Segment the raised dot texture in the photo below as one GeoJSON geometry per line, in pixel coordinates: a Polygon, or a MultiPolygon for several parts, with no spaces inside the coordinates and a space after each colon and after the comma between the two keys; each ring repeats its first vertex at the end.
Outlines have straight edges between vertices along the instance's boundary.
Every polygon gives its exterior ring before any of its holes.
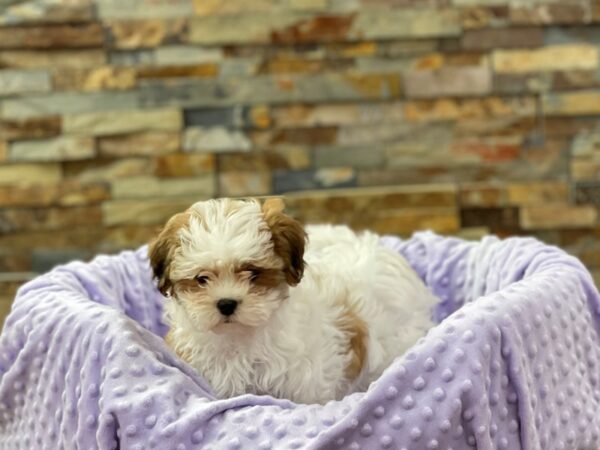
{"type": "MultiPolygon", "coordinates": [[[[448,317],[407,351],[365,392],[322,406],[278,402],[266,397],[218,402],[206,394],[204,385],[180,370],[182,364],[146,333],[165,334],[160,317],[165,300],[153,290],[146,257],[131,252],[54,273],[43,281],[53,288],[41,299],[45,285],[16,300],[16,309],[6,322],[7,334],[0,339],[0,363],[11,395],[0,391],[0,418],[8,448],[59,448],[59,436],[73,436],[76,448],[89,448],[95,445],[78,439],[96,439],[96,432],[113,428],[119,418],[118,440],[128,440],[129,449],[172,449],[301,448],[319,445],[324,448],[457,450],[491,438],[492,448],[506,449],[519,448],[521,436],[539,436],[541,448],[597,448],[600,435],[600,392],[598,336],[600,308],[584,269],[573,259],[532,239],[498,241],[491,237],[475,244],[426,234],[401,242],[390,238],[434,289],[441,303],[436,306],[435,318],[448,317]],[[532,411],[530,426],[536,429],[523,428],[522,408],[532,411]],[[328,443],[326,431],[334,428],[335,439],[328,443]],[[73,432],[75,421],[86,428],[80,433],[73,432]],[[75,280],[88,280],[72,293],[75,280]],[[70,270],[83,271],[83,276],[71,276],[70,270]],[[145,329],[135,323],[130,317],[136,317],[145,329]]],[[[99,436],[109,449],[118,447],[113,435],[99,436]]]]}

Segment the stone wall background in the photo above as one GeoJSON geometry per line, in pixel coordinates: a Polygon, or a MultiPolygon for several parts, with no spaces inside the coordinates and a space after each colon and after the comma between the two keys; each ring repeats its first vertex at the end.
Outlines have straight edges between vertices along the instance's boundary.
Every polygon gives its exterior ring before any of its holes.
{"type": "Polygon", "coordinates": [[[348,222],[355,227],[405,235],[419,229],[477,237],[487,233],[536,236],[578,255],[594,272],[600,272],[600,127],[600,2],[587,0],[528,1],[522,0],[93,0],[0,0],[0,309],[7,309],[16,287],[26,278],[66,260],[137,246],[147,241],[162,221],[194,201],[217,196],[288,194],[288,206],[303,220],[348,222]]]}

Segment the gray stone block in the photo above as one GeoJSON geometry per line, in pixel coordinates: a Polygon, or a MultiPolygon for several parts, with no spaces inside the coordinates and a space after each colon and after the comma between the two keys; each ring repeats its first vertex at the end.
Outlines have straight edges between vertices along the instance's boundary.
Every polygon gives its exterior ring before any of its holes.
{"type": "Polygon", "coordinates": [[[324,169],[297,171],[287,171],[279,170],[273,172],[273,193],[279,194],[296,191],[307,190],[333,188],[352,187],[357,186],[357,179],[354,170],[349,168],[340,168],[336,169],[324,169]]]}
{"type": "Polygon", "coordinates": [[[314,158],[315,166],[319,168],[324,167],[341,167],[368,168],[374,168],[382,166],[385,161],[383,150],[375,145],[364,145],[366,146],[348,147],[320,147],[314,150],[314,158]]]}
{"type": "Polygon", "coordinates": [[[50,73],[45,70],[0,70],[0,96],[4,96],[20,94],[47,92],[51,90],[51,82],[50,73]]]}
{"type": "Polygon", "coordinates": [[[5,118],[20,118],[39,117],[58,114],[74,114],[84,112],[136,109],[138,102],[138,93],[134,91],[122,92],[82,93],[77,92],[55,93],[44,95],[30,96],[26,98],[14,98],[4,100],[0,105],[0,115],[5,118]]]}

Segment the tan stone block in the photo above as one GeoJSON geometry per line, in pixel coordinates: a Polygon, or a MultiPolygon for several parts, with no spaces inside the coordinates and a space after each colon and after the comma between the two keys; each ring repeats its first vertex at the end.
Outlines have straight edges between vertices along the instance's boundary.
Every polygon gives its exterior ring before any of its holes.
{"type": "Polygon", "coordinates": [[[445,98],[441,99],[409,101],[404,104],[404,113],[406,120],[413,122],[424,122],[437,121],[460,120],[487,119],[501,117],[527,117],[535,115],[536,106],[534,97],[514,98],[487,97],[479,99],[459,99],[445,98]]]}
{"type": "Polygon", "coordinates": [[[231,0],[227,1],[215,0],[194,0],[194,9],[197,15],[202,16],[206,16],[230,14],[235,14],[253,12],[267,12],[272,11],[276,3],[271,0],[254,0],[250,1],[244,0],[231,0]]]}
{"type": "Polygon", "coordinates": [[[182,127],[183,122],[181,111],[176,109],[157,109],[155,110],[138,110],[124,111],[94,112],[69,115],[64,116],[63,121],[63,131],[66,133],[82,133],[96,136],[127,133],[152,130],[163,131],[179,131],[182,127]]]}
{"type": "Polygon", "coordinates": [[[35,139],[53,137],[59,135],[61,131],[61,119],[57,116],[50,116],[50,117],[26,119],[22,120],[16,120],[0,119],[0,140],[9,140],[11,141],[23,139],[35,139]]]}
{"type": "Polygon", "coordinates": [[[116,136],[104,136],[97,139],[98,152],[100,156],[114,157],[149,156],[162,155],[178,151],[181,147],[181,134],[177,132],[173,132],[149,131],[116,136]]]}
{"type": "Polygon", "coordinates": [[[122,49],[130,49],[156,47],[162,44],[172,44],[185,42],[187,38],[187,21],[184,19],[170,20],[154,20],[122,21],[108,23],[107,28],[111,39],[111,43],[115,48],[122,49]]]}
{"type": "Polygon", "coordinates": [[[532,4],[516,5],[510,8],[510,19],[512,23],[522,25],[544,25],[561,24],[565,25],[584,24],[590,23],[590,10],[587,4],[576,2],[540,2],[540,4],[532,4]]]}
{"type": "Polygon", "coordinates": [[[486,183],[468,183],[460,186],[459,195],[459,202],[461,207],[497,207],[506,205],[507,201],[506,188],[505,186],[497,186],[486,183]]]}
{"type": "Polygon", "coordinates": [[[15,252],[4,249],[0,254],[0,273],[5,272],[27,272],[31,270],[31,255],[27,254],[24,252],[15,252]]]}
{"type": "Polygon", "coordinates": [[[574,70],[590,70],[598,68],[599,62],[598,50],[596,46],[585,44],[572,44],[570,45],[562,45],[550,46],[538,49],[530,50],[498,50],[492,53],[492,63],[494,71],[498,73],[523,73],[539,71],[574,70]]]}
{"type": "Polygon", "coordinates": [[[102,47],[104,39],[102,25],[95,23],[87,23],[89,24],[67,25],[54,25],[0,28],[0,49],[10,49],[33,48],[44,49],[78,47],[102,47]]]}
{"type": "Polygon", "coordinates": [[[405,73],[403,80],[406,94],[409,98],[427,98],[447,96],[459,96],[486,95],[490,93],[492,88],[492,72],[486,67],[473,66],[475,67],[444,67],[438,70],[425,70],[413,71],[405,73]]]}
{"type": "Polygon", "coordinates": [[[66,208],[24,209],[11,209],[5,208],[0,211],[0,231],[4,233],[11,233],[32,230],[51,230],[62,229],[74,226],[93,225],[101,223],[102,219],[101,211],[99,206],[83,206],[79,207],[66,208]]]}
{"type": "Polygon", "coordinates": [[[373,39],[411,39],[448,36],[457,36],[461,33],[459,10],[443,8],[387,8],[364,8],[359,11],[356,17],[352,22],[348,34],[349,36],[368,40],[373,39]]]}
{"type": "Polygon", "coordinates": [[[458,230],[454,235],[462,239],[466,240],[475,241],[479,241],[491,233],[490,229],[486,227],[469,227],[458,230]]]}
{"type": "MultiPolygon", "coordinates": [[[[242,43],[249,43],[266,44],[271,41],[274,30],[292,26],[303,17],[297,14],[276,12],[269,14],[262,13],[217,15],[200,10],[198,14],[204,16],[190,20],[189,31],[189,41],[194,44],[207,45],[242,43]]],[[[213,4],[220,7],[231,3],[229,2],[195,0],[197,5],[202,3],[206,9],[213,4]]]]}
{"type": "Polygon", "coordinates": [[[125,226],[120,226],[107,228],[103,228],[102,244],[103,248],[126,249],[134,248],[148,243],[157,236],[158,233],[162,224],[145,226],[141,225],[125,226]]]}
{"type": "MultiPolygon", "coordinates": [[[[91,249],[95,252],[102,253],[117,251],[123,249],[130,249],[148,242],[157,234],[160,228],[159,223],[147,226],[135,225],[116,226],[108,228],[100,224],[94,225],[73,226],[66,229],[28,231],[4,235],[0,234],[0,248],[16,253],[25,254],[40,248],[60,251],[66,249],[91,249]]],[[[138,199],[131,203],[140,203],[138,199]]]]}
{"type": "Polygon", "coordinates": [[[259,128],[269,128],[272,124],[270,108],[264,105],[260,105],[251,107],[248,116],[251,124],[259,128]]]}
{"type": "Polygon", "coordinates": [[[214,195],[215,187],[213,174],[209,173],[205,173],[191,177],[163,178],[158,178],[150,176],[142,176],[117,179],[111,183],[111,191],[114,199],[148,198],[196,196],[200,198],[208,198],[214,195]]]}
{"type": "Polygon", "coordinates": [[[570,196],[570,187],[566,182],[556,181],[537,181],[533,182],[512,183],[507,185],[506,190],[507,198],[507,202],[512,205],[543,205],[549,203],[568,203],[570,196]]]}
{"type": "Polygon", "coordinates": [[[600,179],[600,161],[597,161],[591,158],[578,158],[570,161],[570,167],[572,179],[575,181],[595,181],[600,179]]]}
{"type": "Polygon", "coordinates": [[[550,93],[542,97],[544,113],[548,115],[594,115],[600,113],[600,91],[579,90],[579,91],[560,93],[550,93]]]}
{"type": "Polygon", "coordinates": [[[317,212],[324,212],[330,217],[345,217],[349,212],[358,217],[364,216],[371,217],[374,211],[388,211],[401,210],[407,208],[456,208],[457,195],[455,185],[447,184],[423,185],[349,189],[337,189],[318,191],[306,191],[286,195],[286,202],[291,209],[302,217],[311,217],[317,212]]]}
{"type": "Polygon", "coordinates": [[[0,207],[34,207],[45,206],[77,206],[82,205],[97,204],[110,198],[110,194],[106,184],[98,184],[82,185],[76,182],[70,181],[66,181],[55,184],[38,184],[23,186],[0,186],[0,207]]]}
{"type": "Polygon", "coordinates": [[[83,184],[109,182],[121,178],[145,175],[152,172],[152,163],[149,159],[135,158],[126,158],[113,161],[94,161],[68,162],[63,164],[65,177],[70,180],[77,180],[83,184]]]}
{"type": "Polygon", "coordinates": [[[43,140],[26,140],[13,142],[10,146],[9,151],[9,160],[14,162],[35,161],[58,161],[88,159],[94,157],[95,153],[94,139],[86,137],[60,136],[59,137],[43,140]]]}
{"type": "Polygon", "coordinates": [[[328,7],[328,0],[289,0],[289,5],[292,10],[306,11],[311,10],[326,10],[328,7]]]}
{"type": "Polygon", "coordinates": [[[90,69],[70,69],[60,68],[53,71],[54,90],[74,90],[86,92],[90,92],[106,90],[123,90],[130,89],[136,86],[136,69],[129,67],[104,66],[90,69]]]}
{"type": "Polygon", "coordinates": [[[60,182],[61,177],[61,168],[59,163],[52,163],[50,164],[13,164],[0,166],[0,186],[9,185],[20,186],[30,184],[47,184],[60,182]]]}
{"type": "Polygon", "coordinates": [[[231,172],[222,172],[218,174],[219,182],[219,195],[226,197],[239,197],[255,195],[266,195],[272,192],[272,174],[268,171],[253,172],[247,171],[235,171],[231,172]]]}
{"type": "Polygon", "coordinates": [[[154,175],[161,177],[190,177],[215,171],[216,156],[212,154],[200,154],[178,153],[160,156],[154,159],[154,175]]]}
{"type": "Polygon", "coordinates": [[[163,224],[173,215],[183,211],[188,208],[194,203],[206,199],[196,196],[191,197],[177,198],[171,198],[156,200],[143,200],[139,199],[131,200],[121,200],[105,202],[102,206],[103,218],[103,222],[105,226],[110,226],[131,224],[142,225],[159,225],[163,224]]]}
{"type": "Polygon", "coordinates": [[[388,74],[370,74],[348,73],[341,77],[359,93],[369,99],[382,97],[382,93],[388,93],[389,98],[396,98],[400,96],[402,92],[402,87],[401,78],[399,74],[392,73],[388,74]]]}
{"type": "Polygon", "coordinates": [[[92,22],[94,18],[93,6],[89,0],[78,0],[77,4],[71,3],[56,3],[44,2],[42,3],[32,0],[30,1],[18,2],[7,5],[0,12],[0,25],[51,24],[79,23],[92,22]]]}
{"type": "Polygon", "coordinates": [[[322,127],[338,125],[376,124],[390,122],[402,122],[404,117],[404,107],[403,103],[396,101],[385,103],[358,103],[330,104],[326,103],[314,105],[305,105],[297,104],[289,106],[275,106],[271,108],[271,119],[273,127],[280,128],[322,127]]]}
{"type": "Polygon", "coordinates": [[[34,68],[45,68],[50,67],[55,68],[59,67],[74,68],[86,68],[106,65],[107,59],[106,53],[102,50],[97,50],[84,50],[54,51],[50,52],[46,51],[10,50],[0,51],[0,67],[23,68],[23,69],[34,68]]]}
{"type": "Polygon", "coordinates": [[[460,228],[460,219],[456,209],[434,209],[418,208],[412,209],[408,208],[403,210],[378,213],[371,217],[357,217],[349,223],[353,228],[360,229],[368,229],[381,234],[392,234],[396,235],[409,236],[415,232],[426,230],[430,230],[439,233],[456,233],[460,228]]]}
{"type": "Polygon", "coordinates": [[[53,249],[78,248],[93,248],[101,241],[103,233],[101,227],[89,226],[73,226],[68,229],[52,230],[30,230],[7,234],[0,233],[0,247],[9,251],[22,253],[29,252],[38,248],[53,249]]]}
{"type": "Polygon", "coordinates": [[[10,312],[12,307],[12,302],[15,295],[10,294],[6,295],[0,295],[0,331],[4,324],[6,318],[10,312]]]}
{"type": "Polygon", "coordinates": [[[521,207],[520,223],[521,227],[526,230],[541,229],[566,228],[582,228],[593,227],[597,221],[597,210],[591,206],[576,206],[565,203],[551,203],[543,205],[532,205],[521,207]]]}
{"type": "Polygon", "coordinates": [[[491,184],[486,182],[465,184],[460,187],[460,204],[464,207],[501,207],[510,206],[543,205],[549,203],[568,203],[570,194],[569,190],[569,186],[566,182],[558,181],[529,181],[525,182],[515,182],[508,184],[499,185],[491,184]]]}
{"type": "Polygon", "coordinates": [[[259,73],[264,74],[270,74],[303,73],[307,74],[349,68],[354,64],[350,60],[345,61],[307,58],[294,55],[285,55],[267,59],[260,67],[259,73]]]}
{"type": "Polygon", "coordinates": [[[66,182],[59,185],[59,189],[57,194],[55,203],[60,206],[73,206],[98,204],[109,199],[110,197],[110,193],[107,184],[95,184],[83,185],[68,183],[66,182]]]}

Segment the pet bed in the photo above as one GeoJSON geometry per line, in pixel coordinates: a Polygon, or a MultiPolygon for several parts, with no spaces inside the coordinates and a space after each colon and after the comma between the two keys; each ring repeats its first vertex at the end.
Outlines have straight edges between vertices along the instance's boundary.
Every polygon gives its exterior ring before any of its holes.
{"type": "Polygon", "coordinates": [[[382,241],[405,256],[441,301],[433,313],[439,324],[393,365],[366,391],[323,406],[294,404],[284,400],[248,395],[217,401],[206,383],[166,347],[161,338],[167,330],[160,318],[162,301],[152,282],[145,249],[113,256],[100,256],[88,264],[76,262],[58,268],[21,287],[0,339],[0,448],[5,449],[231,449],[491,449],[600,449],[600,377],[599,295],[588,272],[577,259],[533,239],[513,238],[501,241],[491,236],[476,243],[421,232],[405,242],[389,236],[382,241]]]}

